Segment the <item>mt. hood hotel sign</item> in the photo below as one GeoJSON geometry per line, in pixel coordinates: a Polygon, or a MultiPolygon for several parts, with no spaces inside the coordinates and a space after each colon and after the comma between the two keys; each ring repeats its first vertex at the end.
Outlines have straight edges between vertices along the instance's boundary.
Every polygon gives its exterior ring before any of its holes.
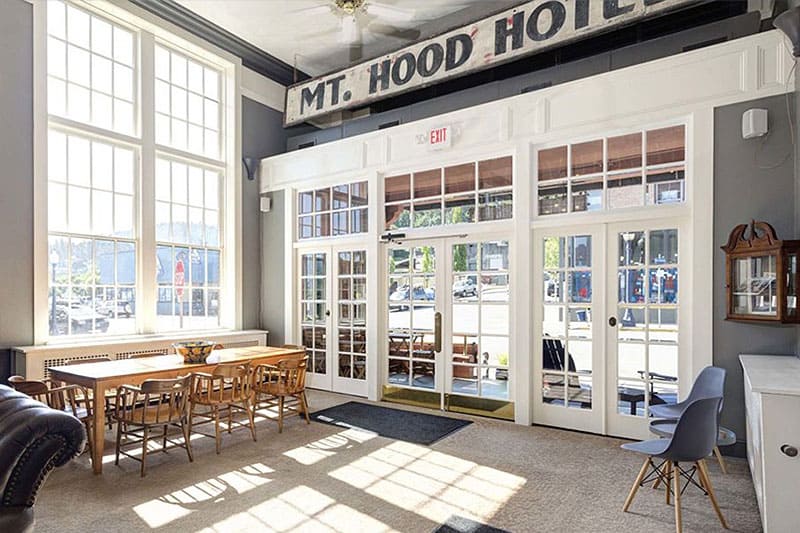
{"type": "Polygon", "coordinates": [[[351,67],[293,85],[287,89],[284,125],[289,126],[334,112],[363,106],[371,102],[485,69],[595,34],[698,3],[704,0],[534,0],[468,25],[414,44],[387,55],[362,62],[351,67]]]}

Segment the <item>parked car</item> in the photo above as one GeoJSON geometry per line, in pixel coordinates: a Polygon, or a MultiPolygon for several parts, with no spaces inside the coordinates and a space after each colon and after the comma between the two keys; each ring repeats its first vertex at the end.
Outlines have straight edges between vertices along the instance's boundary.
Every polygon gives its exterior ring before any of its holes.
{"type": "Polygon", "coordinates": [[[421,286],[415,286],[411,295],[408,285],[403,285],[398,287],[395,291],[390,294],[389,299],[390,302],[400,302],[413,299],[415,301],[431,301],[435,300],[435,290],[430,288],[425,288],[421,286]]]}
{"type": "Polygon", "coordinates": [[[453,285],[452,290],[454,296],[464,297],[469,296],[477,296],[477,288],[471,278],[463,278],[455,281],[453,285]]]}
{"type": "Polygon", "coordinates": [[[96,304],[96,308],[97,312],[111,318],[115,316],[119,317],[130,318],[133,314],[133,303],[129,301],[116,300],[118,301],[108,300],[110,301],[101,301],[96,304]]]}

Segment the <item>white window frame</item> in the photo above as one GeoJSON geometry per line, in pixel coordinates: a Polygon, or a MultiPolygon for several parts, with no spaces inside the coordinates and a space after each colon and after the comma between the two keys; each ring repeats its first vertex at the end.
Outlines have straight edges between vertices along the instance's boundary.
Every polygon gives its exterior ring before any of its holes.
{"type": "Polygon", "coordinates": [[[34,309],[34,343],[71,343],[113,337],[104,335],[51,337],[49,332],[48,295],[49,288],[48,241],[48,200],[47,137],[50,124],[73,129],[125,144],[139,146],[138,203],[134,217],[137,225],[137,332],[134,337],[155,333],[157,292],[156,272],[155,199],[155,158],[159,154],[187,159],[218,168],[224,175],[223,199],[220,206],[222,230],[220,246],[224,249],[221,270],[220,330],[241,330],[243,318],[242,288],[241,149],[241,59],[129,3],[124,7],[107,0],[66,0],[74,5],[111,20],[136,32],[139,53],[136,64],[138,70],[135,127],[136,135],[130,136],[47,114],[47,2],[33,2],[34,94],[34,309]],[[217,68],[222,75],[221,90],[223,121],[219,127],[225,141],[221,145],[221,159],[216,161],[187,152],[155,144],[154,87],[154,46],[156,41],[217,68]]]}

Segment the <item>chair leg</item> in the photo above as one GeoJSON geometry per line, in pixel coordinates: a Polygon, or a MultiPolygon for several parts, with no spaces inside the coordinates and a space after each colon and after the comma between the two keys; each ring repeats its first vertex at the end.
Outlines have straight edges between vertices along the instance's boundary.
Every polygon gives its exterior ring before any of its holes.
{"type": "Polygon", "coordinates": [[[110,399],[106,397],[105,402],[106,422],[109,430],[113,429],[113,419],[111,415],[112,411],[112,407],[111,404],[110,399]]]}
{"type": "Polygon", "coordinates": [[[232,412],[233,410],[229,404],[228,407],[228,433],[231,434],[232,432],[232,412]]]}
{"type": "Polygon", "coordinates": [[[214,409],[215,429],[216,451],[217,454],[220,454],[221,448],[221,440],[219,422],[219,410],[217,406],[215,406],[214,409]]]}
{"type": "Polygon", "coordinates": [[[141,477],[145,477],[146,473],[146,466],[147,446],[149,438],[149,427],[145,426],[143,430],[142,452],[141,463],[141,472],[140,470],[141,477]]]}
{"type": "Polygon", "coordinates": [[[251,434],[254,442],[257,442],[256,433],[254,422],[254,418],[255,406],[248,401],[247,400],[244,404],[249,419],[251,434]]]}
{"type": "Polygon", "coordinates": [[[122,427],[122,423],[119,419],[117,423],[116,450],[115,465],[119,465],[120,450],[121,440],[122,427]]]}
{"type": "Polygon", "coordinates": [[[165,424],[163,427],[162,448],[162,450],[165,454],[167,450],[167,435],[168,425],[165,424]]]}
{"type": "Polygon", "coordinates": [[[664,466],[663,474],[666,479],[665,486],[666,492],[665,501],[668,506],[671,502],[672,486],[671,480],[672,468],[672,461],[667,461],[664,466]]]}
{"type": "Polygon", "coordinates": [[[673,481],[675,515],[676,533],[682,533],[681,499],[681,491],[680,482],[681,476],[678,462],[673,464],[674,467],[672,471],[673,481]]]}
{"type": "Polygon", "coordinates": [[[707,467],[704,460],[697,461],[697,464],[699,473],[705,489],[708,493],[712,506],[723,528],[729,529],[728,524],[727,524],[719,506],[708,474],[707,467]]]}
{"type": "Polygon", "coordinates": [[[284,400],[285,400],[284,396],[279,396],[279,406],[278,421],[279,433],[282,433],[283,422],[284,412],[284,400]]]}
{"type": "Polygon", "coordinates": [[[727,475],[727,468],[726,463],[718,447],[719,446],[715,446],[713,450],[713,452],[717,459],[719,463],[722,473],[727,475]]]}
{"type": "Polygon", "coordinates": [[[644,478],[651,460],[650,457],[647,457],[644,462],[637,477],[636,478],[631,489],[623,507],[623,512],[627,512],[634,498],[642,480],[644,478]]]}
{"type": "Polygon", "coordinates": [[[191,448],[190,437],[190,433],[187,427],[187,422],[183,417],[181,420],[181,430],[184,437],[184,442],[188,457],[190,462],[193,462],[193,454],[191,448]]]}

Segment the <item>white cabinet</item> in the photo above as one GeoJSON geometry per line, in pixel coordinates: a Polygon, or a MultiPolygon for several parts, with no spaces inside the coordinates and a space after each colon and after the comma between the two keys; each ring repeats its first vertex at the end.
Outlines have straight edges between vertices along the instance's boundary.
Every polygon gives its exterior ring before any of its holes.
{"type": "Polygon", "coordinates": [[[747,423],[747,449],[748,459],[765,533],[796,532],[798,525],[797,498],[800,476],[800,378],[800,358],[791,356],[751,355],[739,355],[744,372],[745,400],[747,423]]]}

